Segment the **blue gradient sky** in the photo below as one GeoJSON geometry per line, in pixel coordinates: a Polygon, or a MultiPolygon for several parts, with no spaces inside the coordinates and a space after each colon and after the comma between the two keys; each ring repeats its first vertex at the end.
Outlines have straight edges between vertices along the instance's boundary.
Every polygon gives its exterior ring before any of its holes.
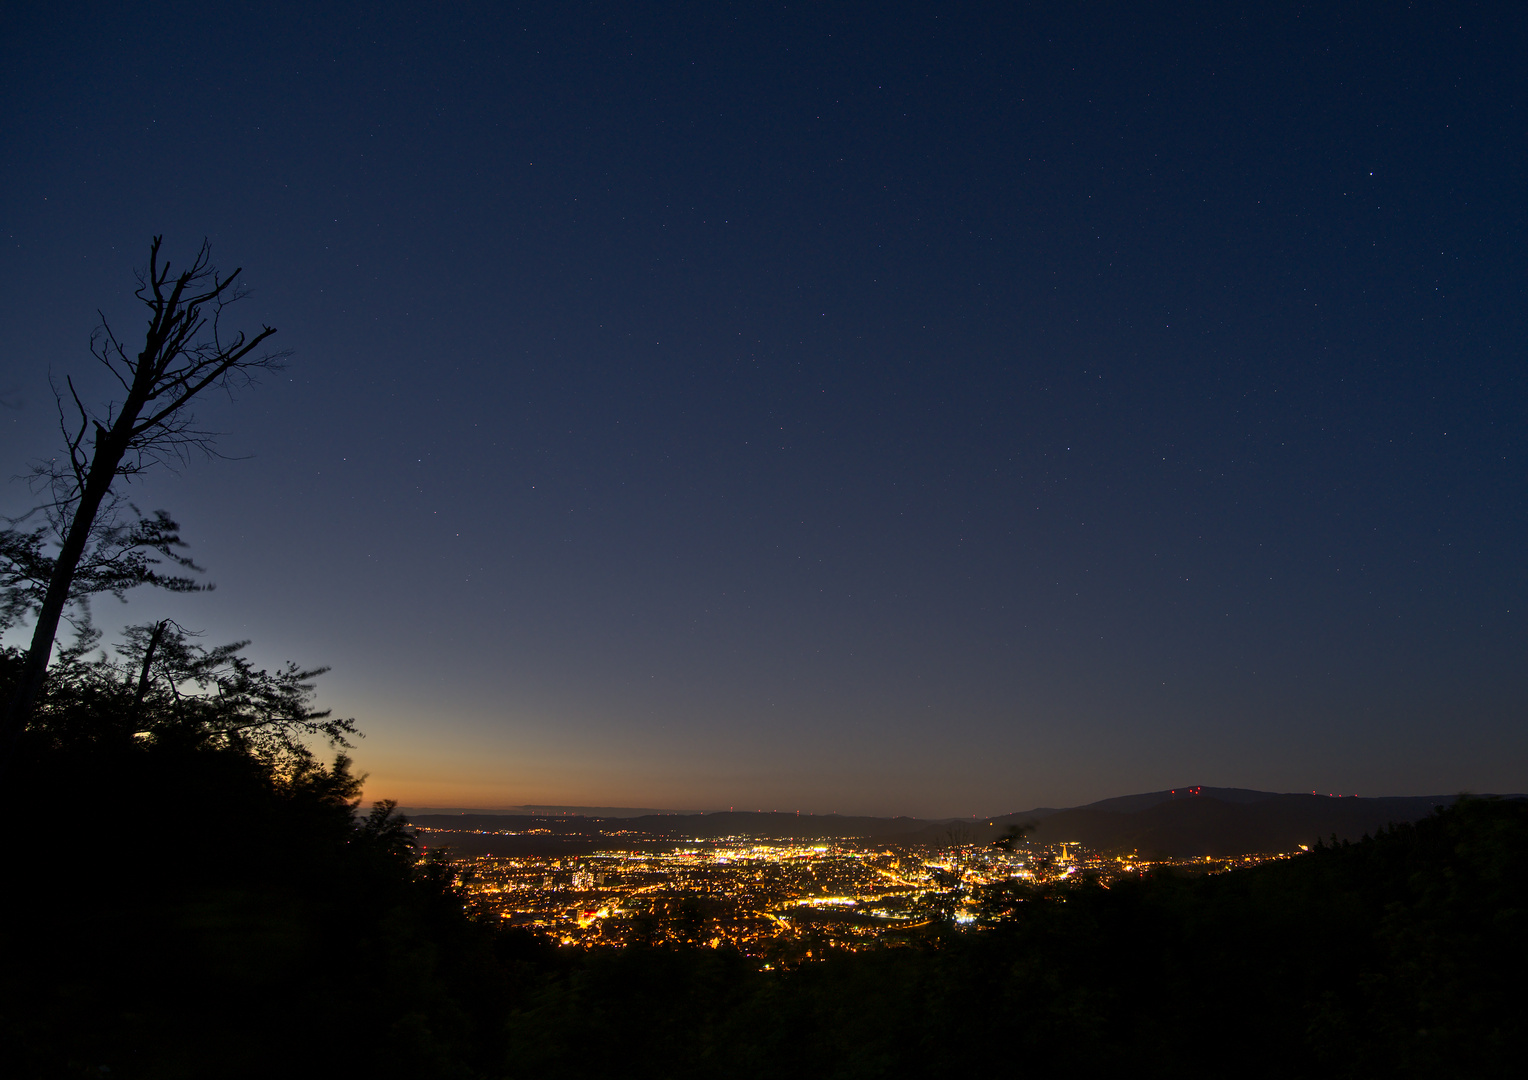
{"type": "Polygon", "coordinates": [[[1193,783],[1370,794],[1522,789],[1528,764],[1525,529],[1525,22],[1510,6],[1183,7],[758,7],[231,5],[217,7],[7,5],[0,24],[4,436],[12,472],[56,445],[47,372],[85,372],[96,309],[136,333],[130,278],[156,232],[179,259],[207,235],[221,266],[247,268],[246,320],[271,322],[296,355],[288,373],[204,412],[233,456],[142,484],[141,502],[175,513],[218,591],[98,609],[103,626],[169,614],[219,640],[253,638],[256,656],[332,665],[322,700],[361,722],[368,794],[418,805],[598,804],[932,814],[992,813],[1193,783]]]}

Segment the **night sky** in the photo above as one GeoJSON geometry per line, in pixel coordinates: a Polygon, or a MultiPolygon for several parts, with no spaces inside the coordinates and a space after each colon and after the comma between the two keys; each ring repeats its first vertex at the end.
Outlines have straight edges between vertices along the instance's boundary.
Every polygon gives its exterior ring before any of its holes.
{"type": "MultiPolygon", "coordinates": [[[[321,703],[359,720],[369,797],[433,806],[588,805],[981,815],[1188,784],[1377,795],[1528,788],[1528,364],[1528,110],[1526,9],[1513,4],[1171,5],[413,5],[6,5],[0,17],[0,307],[7,476],[59,445],[47,373],[77,373],[104,400],[86,348],[99,309],[131,338],[143,330],[130,291],[156,232],[178,263],[209,237],[219,266],[247,268],[241,325],[274,324],[292,364],[251,392],[200,410],[230,457],[136,483],[133,498],[176,515],[217,592],[96,605],[103,628],[170,614],[217,642],[248,637],[261,661],[330,664],[321,703]]],[[[12,514],[31,501],[20,482],[2,489],[12,514]]]]}

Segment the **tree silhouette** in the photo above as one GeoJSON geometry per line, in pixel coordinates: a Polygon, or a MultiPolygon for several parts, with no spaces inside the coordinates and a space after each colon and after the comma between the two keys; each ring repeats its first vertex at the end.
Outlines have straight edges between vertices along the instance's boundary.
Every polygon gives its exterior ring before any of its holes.
{"type": "Polygon", "coordinates": [[[1027,822],[1023,823],[1013,823],[1008,825],[1003,835],[993,842],[991,846],[1010,853],[1014,852],[1026,836],[1034,831],[1037,826],[1037,822],[1027,822]]]}
{"type": "Polygon", "coordinates": [[[334,718],[329,711],[312,708],[316,681],[328,668],[304,668],[290,662],[273,670],[260,668],[242,653],[248,640],[208,647],[195,641],[196,635],[169,619],[125,628],[113,656],[97,648],[101,634],[91,626],[60,648],[48,671],[47,692],[36,705],[25,739],[34,749],[132,744],[144,739],[244,751],[276,768],[291,770],[310,758],[309,741],[320,737],[333,746],[350,747],[349,738],[359,735],[354,719],[334,718]]]}
{"type": "Polygon", "coordinates": [[[146,518],[112,489],[115,482],[162,464],[182,462],[195,452],[213,453],[213,433],[197,428],[188,405],[210,387],[231,390],[248,385],[260,370],[277,368],[287,354],[261,348],[276,331],[267,326],[250,336],[239,330],[231,338],[221,326],[224,309],[244,295],[237,285],[240,269],[224,277],[211,265],[209,244],[204,241],[191,265],[177,274],[160,257],[162,237],[156,236],[135,296],[150,310],[142,350],[132,355],[104,319],[91,340],[91,352],[121,386],[125,396],[93,411],[82,402],[71,379],[65,378],[67,393],[55,386],[67,454],[63,460],[40,466],[33,474],[50,496],[41,509],[48,525],[25,532],[12,527],[0,535],[0,585],[6,590],[0,616],[11,621],[30,611],[36,619],[21,676],[6,705],[0,736],[0,769],[9,762],[17,738],[26,727],[42,689],[60,623],[67,609],[102,591],[118,595],[135,585],[148,584],[184,591],[200,587],[184,576],[158,574],[152,552],[190,569],[194,566],[174,550],[183,546],[175,523],[161,512],[146,518]]]}

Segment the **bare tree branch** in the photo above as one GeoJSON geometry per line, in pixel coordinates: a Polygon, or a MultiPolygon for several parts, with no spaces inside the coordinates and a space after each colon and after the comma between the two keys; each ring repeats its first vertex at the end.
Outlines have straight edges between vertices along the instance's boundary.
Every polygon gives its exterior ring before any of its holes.
{"type": "Polygon", "coordinates": [[[0,584],[9,582],[0,615],[13,621],[25,612],[35,612],[34,633],[20,684],[7,706],[0,732],[0,765],[27,724],[42,686],[60,621],[71,606],[86,606],[91,595],[106,592],[121,598],[125,590],[144,583],[181,592],[204,587],[182,574],[161,574],[155,567],[167,560],[189,569],[198,569],[175,549],[184,547],[175,524],[163,511],[145,517],[111,492],[114,482],[159,465],[170,467],[197,452],[214,455],[215,433],[197,428],[188,406],[210,388],[234,389],[252,385],[258,372],[279,369],[289,353],[262,349],[275,330],[267,326],[251,336],[239,331],[230,342],[223,339],[221,324],[225,309],[245,295],[238,285],[241,268],[224,277],[212,266],[210,246],[205,240],[188,268],[174,274],[169,260],[161,260],[162,236],[152,239],[147,270],[139,274],[135,295],[149,310],[143,348],[133,357],[103,319],[91,339],[91,352],[125,390],[125,396],[94,412],[84,404],[69,377],[64,381],[81,421],[77,434],[64,419],[63,396],[55,389],[69,462],[67,470],[56,460],[37,467],[32,476],[50,489],[45,511],[58,545],[56,555],[44,552],[44,530],[0,532],[0,584]],[[91,449],[84,444],[93,430],[91,449]]]}

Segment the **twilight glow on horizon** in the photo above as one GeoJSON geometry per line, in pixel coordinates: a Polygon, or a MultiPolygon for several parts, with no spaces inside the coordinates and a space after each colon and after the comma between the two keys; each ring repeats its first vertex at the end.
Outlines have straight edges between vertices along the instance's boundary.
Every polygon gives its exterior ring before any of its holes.
{"type": "MultiPolygon", "coordinates": [[[[4,368],[0,425],[11,476],[58,445],[50,374],[106,401],[86,348],[98,312],[139,334],[132,275],[158,232],[177,261],[208,237],[219,266],[245,268],[239,325],[272,324],[294,356],[286,372],[200,413],[227,456],[135,482],[133,501],[174,513],[216,592],[95,605],[101,628],[167,615],[267,661],[325,665],[319,704],[359,720],[367,796],[434,808],[564,805],[972,816],[1194,784],[1376,795],[1528,790],[1528,327],[1522,14],[1435,8],[1173,13],[1118,9],[628,7],[464,10],[282,5],[243,10],[8,9],[1,17],[4,368]]],[[[21,514],[33,496],[9,483],[0,512],[21,514]]]]}

